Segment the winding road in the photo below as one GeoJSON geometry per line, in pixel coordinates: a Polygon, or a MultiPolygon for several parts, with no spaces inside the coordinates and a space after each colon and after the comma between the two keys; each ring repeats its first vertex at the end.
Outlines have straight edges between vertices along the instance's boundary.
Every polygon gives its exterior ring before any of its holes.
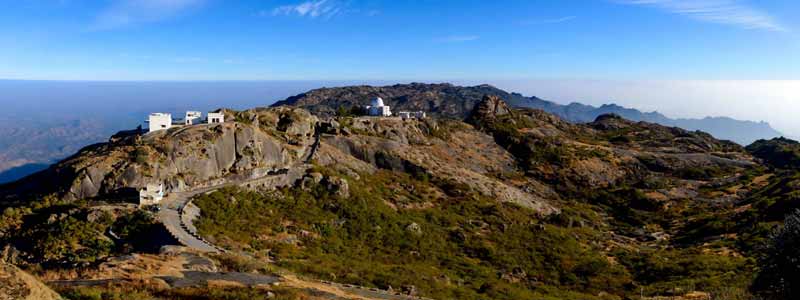
{"type": "Polygon", "coordinates": [[[173,192],[163,199],[160,205],[160,210],[157,216],[158,220],[166,227],[167,231],[183,245],[196,250],[204,252],[222,252],[222,250],[202,239],[199,235],[193,234],[188,229],[181,217],[183,209],[187,202],[193,197],[198,194],[214,190],[225,186],[217,186],[204,189],[185,192],[173,192]]]}
{"type": "Polygon", "coordinates": [[[286,169],[283,169],[275,174],[268,175],[257,178],[245,180],[239,180],[233,179],[221,184],[186,191],[169,193],[159,204],[160,210],[157,215],[158,220],[163,224],[173,237],[175,237],[182,245],[204,252],[225,252],[222,248],[215,246],[199,236],[192,222],[195,217],[199,216],[199,209],[191,203],[191,199],[197,195],[230,186],[261,186],[271,188],[288,185],[294,182],[302,177],[310,166],[303,164],[286,169]]]}
{"type": "Polygon", "coordinates": [[[259,186],[269,188],[289,185],[302,177],[310,167],[309,163],[319,147],[321,138],[318,130],[316,130],[314,143],[310,146],[306,156],[288,168],[270,172],[264,175],[246,179],[238,178],[228,178],[219,184],[178,192],[172,192],[163,198],[159,204],[160,209],[156,218],[164,225],[169,233],[185,246],[199,251],[217,253],[226,251],[201,238],[192,222],[200,213],[200,209],[191,203],[191,199],[197,195],[230,186],[259,186]]]}

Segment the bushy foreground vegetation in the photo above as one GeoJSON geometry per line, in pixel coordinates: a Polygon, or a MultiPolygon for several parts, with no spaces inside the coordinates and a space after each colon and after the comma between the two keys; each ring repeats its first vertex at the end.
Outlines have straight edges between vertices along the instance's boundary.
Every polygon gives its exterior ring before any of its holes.
{"type": "Polygon", "coordinates": [[[759,263],[761,270],[753,285],[753,289],[766,299],[797,299],[800,295],[800,254],[800,210],[796,210],[786,217],[783,227],[775,231],[770,237],[769,242],[763,250],[759,263]]]}
{"type": "Polygon", "coordinates": [[[80,201],[69,203],[58,201],[53,198],[46,198],[25,206],[5,208],[0,219],[0,244],[12,246],[28,254],[28,258],[39,267],[67,267],[90,264],[110,255],[129,253],[135,251],[152,251],[158,249],[151,249],[153,239],[157,237],[159,225],[148,212],[137,210],[127,210],[115,212],[90,208],[86,202],[80,201]]]}
{"type": "Polygon", "coordinates": [[[564,212],[556,217],[543,218],[527,208],[483,198],[469,191],[468,187],[448,182],[430,182],[394,172],[381,171],[357,181],[349,177],[351,197],[345,199],[335,196],[320,185],[305,189],[285,189],[276,193],[266,194],[234,189],[225,189],[195,199],[203,214],[197,225],[201,233],[233,249],[241,249],[276,260],[280,266],[318,278],[359,285],[398,289],[413,286],[423,295],[441,299],[613,299],[640,294],[643,289],[649,294],[664,294],[678,287],[711,290],[722,290],[733,286],[740,291],[747,287],[749,262],[743,258],[721,256],[683,249],[666,249],[641,252],[637,249],[619,248],[611,253],[605,251],[607,235],[597,228],[602,222],[594,206],[579,203],[565,204],[564,212]]]}

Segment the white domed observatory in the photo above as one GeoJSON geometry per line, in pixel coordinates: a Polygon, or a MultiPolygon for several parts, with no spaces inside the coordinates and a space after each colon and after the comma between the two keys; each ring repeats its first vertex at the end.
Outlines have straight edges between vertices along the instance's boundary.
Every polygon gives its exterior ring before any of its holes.
{"type": "Polygon", "coordinates": [[[371,105],[366,107],[367,111],[368,111],[368,115],[373,116],[391,116],[391,111],[389,106],[385,106],[382,98],[376,97],[371,100],[371,105]]]}

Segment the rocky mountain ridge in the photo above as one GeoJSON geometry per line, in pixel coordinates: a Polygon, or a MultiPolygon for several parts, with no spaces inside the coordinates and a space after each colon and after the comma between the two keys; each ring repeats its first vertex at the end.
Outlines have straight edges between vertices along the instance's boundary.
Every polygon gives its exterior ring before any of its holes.
{"type": "Polygon", "coordinates": [[[701,119],[671,119],[657,112],[644,112],[608,103],[599,107],[577,103],[562,105],[533,96],[527,97],[517,93],[510,93],[487,84],[474,86],[458,86],[446,83],[438,84],[412,83],[378,87],[374,86],[354,86],[317,89],[276,102],[273,106],[291,105],[308,109],[317,115],[335,115],[341,106],[344,110],[368,105],[370,98],[378,96],[383,98],[387,105],[392,106],[395,111],[404,110],[411,111],[422,110],[435,115],[460,119],[464,119],[485,94],[499,97],[514,107],[523,108],[537,108],[558,116],[565,120],[576,123],[590,123],[603,114],[616,114],[633,121],[642,121],[692,130],[700,130],[710,133],[718,138],[732,140],[743,145],[747,145],[758,139],[767,139],[783,135],[764,122],[742,121],[724,117],[709,117],[701,119]]]}

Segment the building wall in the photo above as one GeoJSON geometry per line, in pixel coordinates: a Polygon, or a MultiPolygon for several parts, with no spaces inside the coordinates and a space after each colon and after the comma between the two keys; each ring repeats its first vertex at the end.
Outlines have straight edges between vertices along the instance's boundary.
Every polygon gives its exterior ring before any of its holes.
{"type": "Polygon", "coordinates": [[[219,123],[223,123],[224,121],[224,114],[222,113],[208,113],[207,120],[208,123],[210,124],[219,123]]]}
{"type": "Polygon", "coordinates": [[[187,111],[186,114],[184,121],[185,119],[185,125],[190,125],[199,124],[201,120],[202,116],[202,112],[196,111],[187,111]]]}
{"type": "Polygon", "coordinates": [[[164,198],[163,183],[158,185],[148,185],[143,189],[139,191],[139,202],[140,206],[157,204],[164,198]]]}
{"type": "Polygon", "coordinates": [[[391,116],[391,111],[389,106],[369,106],[367,107],[368,111],[369,116],[391,116]]]}
{"type": "Polygon", "coordinates": [[[150,114],[148,121],[149,125],[149,132],[153,132],[153,131],[169,129],[172,125],[172,119],[171,114],[159,113],[150,114]]]}

